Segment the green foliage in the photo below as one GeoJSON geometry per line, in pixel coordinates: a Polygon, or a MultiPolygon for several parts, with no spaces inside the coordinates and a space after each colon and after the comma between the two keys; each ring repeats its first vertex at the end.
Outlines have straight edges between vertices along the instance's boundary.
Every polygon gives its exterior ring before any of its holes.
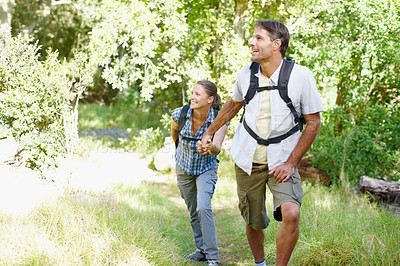
{"type": "Polygon", "coordinates": [[[230,15],[234,9],[234,3],[229,1],[225,3],[215,3],[168,1],[154,3],[149,1],[120,2],[115,0],[99,1],[85,1],[83,10],[88,20],[93,21],[94,25],[92,29],[88,52],[91,56],[91,62],[103,68],[102,77],[114,88],[124,92],[122,97],[135,95],[129,90],[140,91],[139,97],[134,98],[132,103],[153,99],[151,105],[152,111],[165,112],[183,104],[186,100],[187,92],[195,82],[201,79],[210,79],[216,82],[220,89],[223,97],[227,95],[227,91],[233,84],[237,70],[245,63],[249,55],[248,49],[234,32],[234,18],[230,15]],[[209,8],[204,8],[204,3],[209,8]],[[204,30],[199,31],[199,27],[204,30]],[[167,108],[164,107],[167,102],[167,108]]]}
{"type": "Polygon", "coordinates": [[[91,11],[86,13],[91,19],[98,23],[92,28],[90,44],[88,48],[91,56],[91,61],[103,67],[103,78],[116,89],[125,90],[139,83],[141,91],[141,96],[148,100],[156,88],[164,89],[173,82],[180,82],[181,78],[178,73],[179,60],[181,52],[178,48],[182,43],[187,26],[183,23],[183,15],[177,11],[180,5],[178,1],[152,2],[137,1],[131,2],[123,2],[110,0],[101,2],[95,1],[86,1],[85,10],[91,11]]]}
{"type": "Polygon", "coordinates": [[[107,144],[114,147],[117,146],[126,150],[133,150],[150,154],[154,153],[163,146],[165,137],[170,134],[170,117],[166,114],[162,115],[154,114],[144,109],[133,108],[129,105],[125,105],[120,103],[114,106],[103,106],[92,104],[81,104],[78,109],[79,111],[79,130],[110,128],[116,128],[126,130],[132,138],[129,140],[119,140],[119,143],[102,140],[107,144]],[[165,127],[161,127],[160,125],[166,125],[165,127]]]}
{"type": "Polygon", "coordinates": [[[337,89],[337,95],[336,104],[357,113],[356,107],[358,102],[366,102],[383,105],[387,103],[399,104],[400,68],[400,44],[398,40],[400,29],[400,7],[397,0],[378,0],[322,1],[305,1],[303,17],[292,18],[293,28],[293,40],[290,50],[298,61],[310,67],[316,76],[320,90],[337,89]]]}
{"type": "Polygon", "coordinates": [[[143,130],[152,127],[156,127],[159,123],[160,115],[150,113],[148,110],[139,108],[133,108],[133,106],[121,104],[117,104],[113,106],[109,106],[93,104],[82,104],[78,106],[79,114],[79,130],[97,129],[106,128],[116,128],[129,131],[143,130]]]}
{"type": "Polygon", "coordinates": [[[314,163],[329,173],[334,178],[333,182],[338,182],[342,172],[349,183],[356,186],[361,176],[366,175],[375,178],[383,178],[389,180],[399,180],[400,168],[400,127],[399,106],[371,106],[359,111],[355,116],[339,107],[333,109],[327,112],[323,113],[321,130],[310,151],[316,156],[314,163]]]}
{"type": "Polygon", "coordinates": [[[59,52],[60,56],[72,57],[72,48],[82,49],[89,54],[91,62],[103,68],[102,78],[114,88],[124,91],[131,90],[140,91],[140,96],[136,100],[154,100],[153,111],[166,111],[158,108],[160,103],[172,100],[171,109],[185,103],[187,94],[194,82],[200,79],[209,79],[216,82],[224,99],[229,96],[238,69],[248,62],[250,56],[247,42],[251,35],[255,19],[279,19],[288,26],[292,34],[292,42],[287,53],[299,62],[311,68],[324,95],[331,95],[333,91],[337,92],[337,104],[346,108],[352,108],[357,101],[369,101],[380,104],[399,102],[400,51],[397,39],[400,27],[399,17],[400,11],[396,0],[383,0],[319,1],[299,0],[289,2],[264,0],[249,1],[169,0],[158,2],[139,0],[131,2],[112,0],[90,0],[59,3],[47,1],[17,1],[13,13],[13,31],[17,33],[33,27],[32,33],[44,48],[51,47],[59,52]]]}
{"type": "Polygon", "coordinates": [[[76,0],[70,2],[60,3],[53,1],[19,0],[15,0],[12,19],[12,31],[15,36],[22,32],[31,34],[30,35],[35,43],[37,41],[42,50],[40,58],[43,59],[47,56],[47,50],[50,49],[58,52],[58,58],[61,60],[65,58],[70,59],[74,58],[74,50],[80,50],[86,46],[89,40],[88,32],[90,31],[90,21],[84,18],[81,7],[76,0]]]}
{"type": "Polygon", "coordinates": [[[159,128],[147,128],[149,129],[139,131],[132,135],[132,140],[122,143],[123,147],[128,150],[132,150],[149,155],[150,154],[155,154],[158,150],[162,148],[164,143],[165,133],[159,128]]]}
{"type": "Polygon", "coordinates": [[[219,88],[221,97],[224,99],[231,96],[229,92],[233,85],[236,78],[237,71],[244,65],[249,63],[249,48],[245,40],[241,39],[244,29],[242,24],[235,21],[236,17],[231,15],[236,13],[234,1],[186,1],[185,8],[185,12],[187,13],[188,35],[186,39],[186,54],[189,61],[186,74],[189,86],[198,80],[203,79],[209,79],[215,82],[219,88]]]}
{"type": "Polygon", "coordinates": [[[9,31],[1,31],[0,37],[0,124],[7,128],[12,136],[16,138],[19,143],[20,155],[24,164],[31,168],[41,170],[46,167],[56,165],[57,156],[73,152],[75,142],[77,138],[77,114],[71,104],[74,99],[77,103],[86,83],[91,78],[83,73],[85,57],[77,54],[77,60],[69,64],[62,64],[57,58],[57,54],[48,50],[48,56],[44,62],[39,61],[39,45],[31,45],[28,40],[19,36],[12,38],[9,31]]]}
{"type": "MultiPolygon", "coordinates": [[[[298,62],[310,68],[315,75],[319,89],[329,107],[334,102],[343,109],[343,116],[349,116],[348,124],[339,125],[333,111],[328,123],[333,123],[330,129],[325,124],[319,138],[322,147],[331,147],[336,160],[322,161],[320,166],[335,176],[343,170],[356,182],[358,176],[366,172],[380,177],[393,178],[396,171],[398,154],[388,138],[378,134],[379,130],[373,125],[362,123],[367,111],[373,107],[362,107],[366,102],[368,106],[383,105],[382,114],[393,116],[394,111],[383,106],[400,105],[400,44],[398,40],[400,29],[400,6],[396,0],[352,0],[348,1],[306,0],[285,1],[257,0],[252,1],[174,0],[155,1],[141,0],[130,1],[108,0],[74,0],[70,2],[16,0],[12,21],[14,34],[27,31],[46,49],[50,47],[59,50],[59,57],[72,58],[73,47],[87,53],[91,64],[86,69],[87,73],[97,73],[90,96],[104,95],[104,102],[110,103],[115,94],[110,94],[107,88],[112,87],[121,91],[116,97],[117,106],[129,112],[136,109],[155,116],[153,120],[158,122],[164,114],[162,126],[151,124],[150,128],[161,128],[160,133],[166,130],[169,122],[167,116],[171,110],[186,103],[192,86],[198,79],[208,79],[216,83],[224,102],[230,96],[237,71],[244,65],[249,63],[250,56],[248,42],[256,19],[277,19],[287,24],[292,36],[288,54],[298,62]],[[367,170],[363,162],[382,156],[380,167],[367,170]]],[[[135,123],[131,131],[143,129],[135,123]]],[[[235,127],[235,120],[231,125],[229,135],[235,127]]],[[[126,115],[119,120],[129,120],[130,116],[126,115]]],[[[321,158],[330,158],[326,154],[321,158]]]]}

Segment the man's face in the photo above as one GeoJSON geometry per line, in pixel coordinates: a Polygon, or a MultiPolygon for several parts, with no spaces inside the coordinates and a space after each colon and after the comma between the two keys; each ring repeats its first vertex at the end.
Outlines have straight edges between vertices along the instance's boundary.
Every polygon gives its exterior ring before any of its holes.
{"type": "Polygon", "coordinates": [[[276,48],[276,41],[280,41],[281,40],[276,40],[272,41],[271,39],[268,31],[260,27],[257,27],[254,31],[254,33],[252,38],[249,42],[250,47],[251,45],[252,55],[251,60],[255,62],[261,63],[261,62],[269,59],[272,55],[273,50],[276,48]]]}

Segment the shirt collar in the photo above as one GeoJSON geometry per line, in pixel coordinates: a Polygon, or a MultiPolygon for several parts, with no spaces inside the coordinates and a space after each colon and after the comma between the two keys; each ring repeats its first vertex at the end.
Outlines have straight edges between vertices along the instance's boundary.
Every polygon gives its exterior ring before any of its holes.
{"type": "MultiPolygon", "coordinates": [[[[207,118],[205,122],[209,122],[211,123],[213,122],[215,117],[214,114],[215,110],[214,112],[214,108],[210,107],[210,111],[207,118]]],[[[189,109],[187,113],[186,118],[189,119],[191,118],[191,114],[193,110],[194,109],[190,108],[189,109]]]]}
{"type": "MultiPolygon", "coordinates": [[[[280,64],[278,68],[275,71],[270,78],[270,82],[272,86],[274,86],[278,85],[279,74],[281,67],[283,63],[283,59],[282,59],[280,64]]],[[[259,79],[261,76],[261,67],[259,67],[259,71],[255,74],[259,79]]]]}

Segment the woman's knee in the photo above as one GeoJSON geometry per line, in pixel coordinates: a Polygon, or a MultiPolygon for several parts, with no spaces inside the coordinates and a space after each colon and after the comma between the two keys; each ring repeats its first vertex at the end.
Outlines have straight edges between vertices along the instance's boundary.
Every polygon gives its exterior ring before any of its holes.
{"type": "Polygon", "coordinates": [[[208,216],[212,215],[212,212],[211,205],[203,204],[199,204],[197,207],[197,213],[198,213],[200,217],[205,215],[208,216]]]}

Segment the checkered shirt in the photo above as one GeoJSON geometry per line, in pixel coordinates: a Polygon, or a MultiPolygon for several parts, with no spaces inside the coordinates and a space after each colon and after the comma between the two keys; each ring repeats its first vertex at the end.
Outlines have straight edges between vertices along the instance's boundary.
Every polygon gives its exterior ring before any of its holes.
{"type": "MultiPolygon", "coordinates": [[[[179,138],[179,144],[176,150],[175,157],[176,162],[187,174],[192,175],[199,175],[211,169],[211,167],[214,163],[217,158],[217,156],[209,154],[201,155],[197,150],[197,141],[187,140],[182,138],[182,136],[186,137],[191,138],[201,139],[203,135],[208,127],[214,120],[214,109],[210,108],[209,114],[204,124],[199,128],[197,132],[193,136],[191,129],[192,125],[191,120],[191,115],[193,110],[190,107],[187,113],[186,121],[180,133],[179,138]]],[[[172,118],[177,124],[182,108],[182,107],[172,110],[172,118]]]]}

